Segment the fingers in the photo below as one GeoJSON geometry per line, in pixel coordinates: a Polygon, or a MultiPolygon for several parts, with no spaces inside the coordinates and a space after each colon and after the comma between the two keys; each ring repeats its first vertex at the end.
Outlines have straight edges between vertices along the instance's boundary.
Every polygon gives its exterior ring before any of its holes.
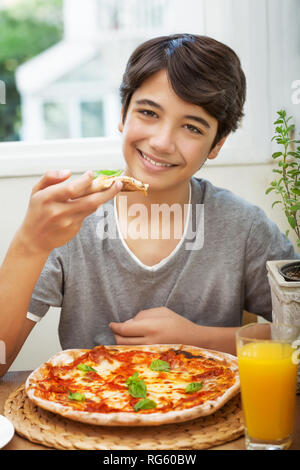
{"type": "Polygon", "coordinates": [[[148,341],[146,337],[124,337],[117,335],[115,335],[115,339],[117,344],[119,345],[123,344],[124,345],[136,345],[147,344],[151,344],[151,341],[148,341]]]}
{"type": "MultiPolygon", "coordinates": [[[[106,190],[96,193],[91,194],[90,189],[92,184],[94,175],[92,171],[88,171],[77,179],[66,184],[53,189],[55,192],[54,197],[56,201],[64,202],[70,200],[75,200],[86,196],[91,195],[91,199],[86,199],[86,201],[94,201],[98,206],[102,203],[107,201],[113,197],[117,192],[121,190],[123,184],[118,181],[113,186],[106,190]]],[[[52,193],[52,188],[49,189],[49,193],[52,193]]]]}
{"type": "Polygon", "coordinates": [[[144,322],[138,321],[136,321],[133,319],[120,323],[112,322],[109,325],[109,326],[114,334],[124,337],[141,337],[145,335],[145,326],[144,322]]]}
{"type": "Polygon", "coordinates": [[[48,187],[62,182],[69,178],[71,175],[71,171],[69,170],[51,170],[46,172],[43,176],[33,188],[32,193],[33,194],[48,187]]]}
{"type": "Polygon", "coordinates": [[[64,184],[57,184],[63,182],[71,176],[71,170],[63,170],[61,171],[48,171],[34,187],[32,191],[32,195],[41,192],[37,197],[41,196],[43,203],[64,203],[65,211],[70,215],[77,215],[82,218],[86,217],[95,211],[102,204],[113,198],[122,188],[122,182],[118,181],[111,187],[103,191],[91,194],[89,190],[93,180],[94,175],[92,171],[88,171],[75,180],[64,184]]]}
{"type": "Polygon", "coordinates": [[[135,322],[133,318],[122,323],[110,322],[109,326],[114,334],[115,335],[116,343],[119,344],[129,345],[146,344],[146,337],[144,336],[145,328],[140,326],[139,322],[135,322]]]}
{"type": "Polygon", "coordinates": [[[58,202],[64,202],[69,200],[78,198],[86,194],[87,190],[91,184],[93,177],[93,171],[87,171],[82,175],[78,178],[63,185],[58,185],[60,186],[48,188],[48,194],[50,198],[58,202]]]}
{"type": "Polygon", "coordinates": [[[75,199],[70,201],[70,214],[76,214],[80,217],[86,216],[92,213],[97,210],[100,205],[103,204],[113,198],[122,188],[122,183],[116,182],[112,187],[104,191],[97,193],[92,194],[75,199]]]}

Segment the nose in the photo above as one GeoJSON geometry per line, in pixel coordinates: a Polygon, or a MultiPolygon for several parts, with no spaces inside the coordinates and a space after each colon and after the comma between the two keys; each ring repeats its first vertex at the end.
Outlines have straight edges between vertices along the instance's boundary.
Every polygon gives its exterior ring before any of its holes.
{"type": "Polygon", "coordinates": [[[176,146],[175,143],[175,137],[173,132],[170,127],[165,125],[166,126],[156,126],[152,135],[149,140],[149,144],[153,151],[160,154],[174,154],[176,146]]]}

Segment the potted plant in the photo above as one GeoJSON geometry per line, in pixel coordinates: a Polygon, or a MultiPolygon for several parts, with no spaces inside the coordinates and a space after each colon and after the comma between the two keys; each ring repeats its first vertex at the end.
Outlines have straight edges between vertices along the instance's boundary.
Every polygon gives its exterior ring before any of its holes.
{"type": "MultiPolygon", "coordinates": [[[[286,115],[286,111],[281,110],[277,112],[278,117],[275,123],[275,134],[271,141],[275,140],[282,150],[275,152],[272,156],[277,162],[277,168],[271,171],[279,175],[278,179],[271,182],[266,194],[273,191],[280,197],[272,205],[280,204],[283,209],[289,225],[286,235],[288,238],[291,228],[296,235],[296,242],[298,249],[300,246],[300,146],[296,146],[300,141],[293,139],[294,130],[295,126],[290,123],[292,117],[286,115]]],[[[300,261],[291,262],[291,260],[280,260],[276,261],[267,261],[268,278],[271,290],[272,304],[272,315],[273,321],[300,326],[300,261]]],[[[300,367],[298,370],[297,389],[297,393],[300,393],[300,367]]]]}
{"type": "MultiPolygon", "coordinates": [[[[277,161],[277,168],[271,171],[279,175],[279,178],[271,182],[266,192],[266,195],[273,191],[280,197],[272,203],[272,208],[277,204],[281,205],[288,222],[289,228],[286,233],[287,238],[292,230],[296,236],[296,244],[300,249],[300,145],[300,141],[293,139],[295,125],[290,123],[292,116],[287,117],[286,111],[281,110],[277,112],[278,117],[275,123],[275,134],[271,141],[275,140],[282,149],[272,154],[273,159],[277,161]]],[[[267,262],[268,279],[270,284],[272,299],[273,320],[285,323],[300,325],[300,261],[282,260],[267,262]]]]}

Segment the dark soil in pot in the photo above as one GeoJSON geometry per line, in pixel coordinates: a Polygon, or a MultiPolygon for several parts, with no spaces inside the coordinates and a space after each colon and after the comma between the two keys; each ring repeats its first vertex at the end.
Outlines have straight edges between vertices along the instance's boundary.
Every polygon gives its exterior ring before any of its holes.
{"type": "Polygon", "coordinates": [[[280,268],[279,269],[280,274],[283,276],[286,281],[289,281],[300,282],[300,261],[296,261],[296,262],[286,264],[280,268]]]}

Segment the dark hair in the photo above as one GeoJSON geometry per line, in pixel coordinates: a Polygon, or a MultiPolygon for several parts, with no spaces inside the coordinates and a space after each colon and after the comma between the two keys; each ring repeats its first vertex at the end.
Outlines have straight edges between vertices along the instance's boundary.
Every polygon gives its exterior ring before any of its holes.
{"type": "Polygon", "coordinates": [[[230,132],[236,130],[243,115],[243,108],[246,96],[246,79],[239,58],[231,48],[209,37],[189,34],[175,34],[168,36],[162,36],[149,40],[138,46],[129,58],[120,88],[121,102],[124,110],[123,121],[125,119],[132,95],[140,87],[144,80],[162,69],[166,69],[170,83],[176,94],[185,101],[201,106],[212,116],[218,120],[218,130],[213,146],[217,144],[219,140],[230,132]]]}

